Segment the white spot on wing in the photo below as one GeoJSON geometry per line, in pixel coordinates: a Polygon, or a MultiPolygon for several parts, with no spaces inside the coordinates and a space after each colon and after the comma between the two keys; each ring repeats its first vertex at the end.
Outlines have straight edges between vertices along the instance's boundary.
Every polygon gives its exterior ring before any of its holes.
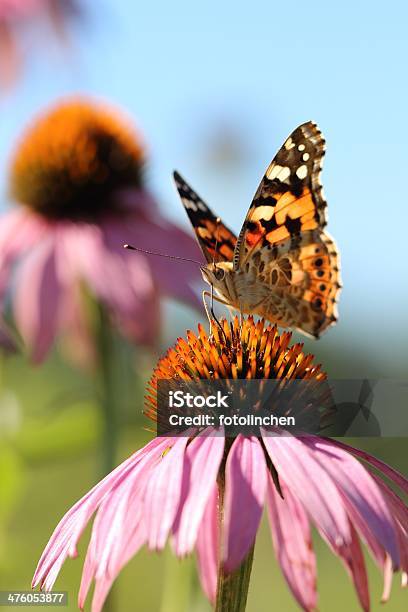
{"type": "Polygon", "coordinates": [[[277,164],[272,164],[268,169],[266,173],[267,178],[271,180],[276,179],[276,178],[282,182],[286,180],[290,175],[290,168],[286,166],[281,166],[277,164]]]}
{"type": "Polygon", "coordinates": [[[298,144],[298,149],[299,151],[303,151],[305,150],[305,146],[304,144],[300,144],[299,146],[298,144]]]}
{"type": "Polygon", "coordinates": [[[309,160],[310,156],[308,153],[304,153],[302,156],[303,161],[305,161],[305,162],[309,160]]]}
{"type": "Polygon", "coordinates": [[[193,211],[197,211],[198,209],[197,204],[193,201],[189,199],[185,198],[183,198],[183,202],[186,208],[188,209],[192,209],[193,211]]]}
{"type": "Polygon", "coordinates": [[[277,164],[271,164],[271,166],[269,166],[266,172],[266,175],[268,179],[272,180],[276,178],[282,168],[283,167],[277,164]]]}
{"type": "Polygon", "coordinates": [[[288,167],[283,167],[281,171],[278,176],[279,180],[283,182],[284,181],[290,176],[290,168],[288,167]]]}
{"type": "Polygon", "coordinates": [[[307,167],[306,165],[302,165],[296,170],[296,174],[298,178],[302,180],[302,179],[306,178],[308,172],[307,167]]]}
{"type": "Polygon", "coordinates": [[[274,208],[275,207],[266,205],[262,206],[262,205],[255,208],[254,211],[251,215],[251,221],[257,221],[261,219],[268,221],[271,219],[274,213],[274,208]]]}

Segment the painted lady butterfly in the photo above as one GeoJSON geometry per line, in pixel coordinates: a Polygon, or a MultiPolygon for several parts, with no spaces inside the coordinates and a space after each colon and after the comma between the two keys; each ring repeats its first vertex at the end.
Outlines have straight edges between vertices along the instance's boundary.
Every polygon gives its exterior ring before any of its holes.
{"type": "Polygon", "coordinates": [[[316,124],[308,122],[296,128],[285,142],[267,169],[252,202],[238,238],[213,213],[203,201],[187,184],[178,173],[174,173],[177,189],[196,233],[199,243],[208,264],[201,268],[204,278],[218,294],[216,300],[244,313],[260,315],[283,327],[295,328],[316,338],[337,320],[337,302],[341,286],[339,274],[339,256],[335,243],[325,231],[327,206],[319,179],[325,142],[316,124]]]}

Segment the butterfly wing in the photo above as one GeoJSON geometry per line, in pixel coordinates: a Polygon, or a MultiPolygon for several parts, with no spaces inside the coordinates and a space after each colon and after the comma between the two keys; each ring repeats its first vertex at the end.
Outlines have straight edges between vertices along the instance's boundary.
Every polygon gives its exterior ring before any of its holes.
{"type": "Polygon", "coordinates": [[[174,178],[177,189],[183,204],[194,229],[200,246],[208,263],[224,261],[232,261],[237,239],[234,233],[222,223],[200,197],[191,188],[177,172],[174,172],[174,178]]]}
{"type": "Polygon", "coordinates": [[[320,175],[326,142],[316,124],[309,122],[297,127],[283,145],[267,169],[252,202],[238,239],[234,254],[234,270],[252,271],[252,275],[269,288],[263,303],[259,305],[258,311],[272,320],[278,318],[282,325],[297,328],[316,337],[337,319],[337,301],[340,287],[338,253],[334,242],[323,229],[327,223],[326,212],[327,205],[323,196],[320,175]]]}

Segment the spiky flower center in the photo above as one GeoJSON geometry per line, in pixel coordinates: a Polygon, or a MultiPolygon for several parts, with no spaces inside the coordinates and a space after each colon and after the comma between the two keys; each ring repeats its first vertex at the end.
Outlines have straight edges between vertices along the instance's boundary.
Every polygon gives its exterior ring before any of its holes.
{"type": "Polygon", "coordinates": [[[288,332],[278,333],[277,327],[260,320],[255,322],[251,316],[240,322],[236,316],[230,324],[226,319],[221,319],[219,328],[214,322],[212,336],[208,335],[202,325],[198,325],[198,335],[188,330],[187,339],[179,338],[175,346],[169,349],[164,357],[160,359],[148,384],[146,396],[145,414],[155,422],[157,419],[157,392],[159,380],[168,379],[178,381],[244,379],[279,379],[292,380],[297,379],[321,381],[326,380],[326,374],[321,370],[321,366],[313,364],[314,355],[302,353],[303,344],[299,343],[289,346],[292,334],[288,332]]]}
{"type": "Polygon", "coordinates": [[[118,205],[116,194],[121,190],[141,187],[143,160],[143,148],[138,136],[133,134],[124,120],[101,106],[80,100],[75,100],[59,104],[40,117],[26,132],[15,153],[10,172],[10,190],[12,198],[50,219],[92,220],[118,205]]]}

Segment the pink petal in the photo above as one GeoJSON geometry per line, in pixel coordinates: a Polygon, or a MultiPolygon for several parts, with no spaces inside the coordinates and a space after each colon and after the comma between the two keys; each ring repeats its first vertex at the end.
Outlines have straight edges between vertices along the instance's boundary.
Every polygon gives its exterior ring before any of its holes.
{"type": "Polygon", "coordinates": [[[267,469],[263,450],[257,438],[239,435],[233,444],[228,454],[225,473],[224,521],[223,558],[226,572],[232,572],[240,565],[254,543],[262,513],[267,483],[267,469]]]}
{"type": "MultiPolygon", "coordinates": [[[[360,535],[370,550],[375,561],[383,573],[384,585],[381,601],[384,602],[389,598],[392,582],[392,562],[390,558],[374,536],[368,525],[362,520],[360,515],[356,511],[353,505],[346,500],[346,507],[351,519],[352,524],[356,526],[360,535]]],[[[343,560],[346,564],[350,563],[350,559],[354,553],[348,552],[343,560]]],[[[334,551],[342,556],[341,551],[334,551]]]]}
{"type": "Polygon", "coordinates": [[[61,337],[63,345],[63,351],[77,367],[89,369],[90,364],[96,364],[97,360],[97,348],[94,341],[95,340],[91,322],[84,307],[82,289],[79,284],[69,286],[70,290],[65,295],[64,301],[61,305],[60,319],[61,337]]]}
{"type": "Polygon", "coordinates": [[[67,223],[59,227],[59,240],[62,250],[65,254],[65,259],[68,264],[65,269],[67,280],[81,278],[87,282],[95,295],[111,305],[127,304],[130,298],[129,283],[125,282],[126,271],[120,257],[121,253],[118,249],[116,254],[106,249],[103,232],[99,226],[83,223],[79,225],[67,223]]]}
{"type": "Polygon", "coordinates": [[[168,440],[164,438],[156,438],[126,460],[96,485],[69,510],[57,525],[38,563],[32,582],[33,588],[39,584],[45,585],[48,590],[52,587],[63,563],[68,556],[74,556],[76,551],[76,545],[84,528],[106,494],[126,478],[129,473],[134,470],[144,457],[156,452],[160,452],[169,444],[168,440]]]}
{"type": "Polygon", "coordinates": [[[174,521],[180,499],[184,465],[185,448],[189,438],[185,436],[178,439],[174,439],[170,448],[163,456],[150,476],[145,495],[144,509],[149,548],[159,550],[164,547],[170,530],[174,521]]]}
{"type": "Polygon", "coordinates": [[[397,494],[388,487],[380,478],[375,475],[373,475],[377,483],[380,488],[394,519],[398,538],[401,563],[401,568],[406,572],[408,572],[408,508],[397,494]]]}
{"type": "Polygon", "coordinates": [[[95,588],[92,601],[92,612],[101,612],[106,598],[115,579],[121,570],[137,552],[145,541],[143,529],[136,529],[134,533],[127,536],[123,542],[123,546],[120,552],[120,561],[112,574],[105,575],[101,578],[96,580],[95,588]]]}
{"type": "Polygon", "coordinates": [[[25,259],[20,268],[17,282],[14,309],[17,324],[20,331],[29,348],[34,362],[40,362],[46,355],[54,339],[58,324],[58,318],[61,296],[63,290],[57,272],[56,254],[53,240],[49,239],[39,246],[25,259]]]}
{"type": "Polygon", "coordinates": [[[131,295],[131,299],[123,306],[117,309],[118,318],[125,334],[135,341],[141,342],[147,344],[154,344],[157,340],[160,328],[161,315],[160,304],[160,296],[159,287],[155,284],[153,272],[149,261],[143,255],[139,259],[128,257],[128,253],[124,248],[121,256],[131,295]]]}
{"type": "Polygon", "coordinates": [[[191,441],[187,448],[185,459],[185,465],[183,474],[182,491],[178,514],[173,528],[174,534],[174,545],[175,551],[178,556],[186,555],[192,551],[196,541],[199,528],[208,500],[214,487],[217,477],[224,450],[224,437],[214,436],[214,430],[210,430],[207,435],[202,434],[191,441]]]}
{"type": "Polygon", "coordinates": [[[318,528],[324,532],[327,538],[336,548],[344,543],[350,543],[351,537],[348,518],[344,507],[344,503],[331,477],[315,458],[303,441],[294,437],[276,435],[272,436],[262,430],[263,441],[270,457],[275,467],[293,493],[299,500],[312,518],[318,528]]]}
{"type": "Polygon", "coordinates": [[[381,598],[381,603],[386,603],[390,597],[392,585],[393,572],[391,559],[388,557],[386,557],[384,568],[384,581],[383,592],[381,598]]]}
{"type": "Polygon", "coordinates": [[[214,483],[199,529],[196,547],[198,568],[200,580],[203,590],[210,602],[214,603],[216,597],[219,560],[220,542],[218,504],[218,485],[214,483]]]}
{"type": "MultiPolygon", "coordinates": [[[[117,244],[129,243],[143,249],[196,260],[201,263],[203,257],[193,236],[163,218],[159,218],[155,224],[152,220],[139,221],[139,219],[123,228],[111,228],[110,238],[117,244]]],[[[178,262],[170,258],[162,257],[147,256],[156,284],[164,294],[187,303],[196,308],[202,309],[201,296],[197,288],[202,284],[198,264],[187,262],[178,262]]],[[[134,257],[136,253],[126,252],[129,258],[134,257]]]]}
{"type": "Polygon", "coordinates": [[[352,523],[357,529],[360,536],[369,549],[374,560],[382,571],[383,570],[386,557],[386,554],[384,549],[375,536],[369,525],[363,520],[361,514],[357,512],[355,506],[346,498],[344,499],[346,510],[352,523]]]}
{"type": "Polygon", "coordinates": [[[86,556],[79,595],[79,606],[83,608],[92,579],[96,578],[96,584],[93,605],[98,606],[103,593],[107,594],[111,585],[121,569],[146,541],[146,530],[144,526],[142,498],[146,483],[165,446],[158,446],[152,451],[142,457],[137,466],[104,497],[97,512],[93,526],[91,539],[86,556]]]}
{"type": "Polygon", "coordinates": [[[377,469],[394,482],[406,493],[408,494],[408,479],[406,478],[399,472],[379,459],[360,449],[358,449],[337,440],[331,440],[332,443],[342,449],[364,460],[377,469]]]}
{"type": "Polygon", "coordinates": [[[0,265],[3,265],[5,259],[14,257],[25,251],[28,252],[30,248],[48,234],[53,231],[53,225],[48,223],[40,216],[35,214],[23,207],[19,207],[6,213],[0,217],[0,265]]]}
{"type": "MultiPolygon", "coordinates": [[[[133,215],[133,219],[137,219],[141,222],[152,221],[157,222],[157,220],[161,218],[161,212],[157,203],[153,196],[148,192],[146,188],[138,189],[131,187],[123,189],[117,191],[114,196],[116,204],[125,212],[126,216],[130,216],[133,215]]],[[[107,217],[105,223],[110,226],[117,223],[117,215],[114,217],[107,217]]]]}
{"type": "MultiPolygon", "coordinates": [[[[85,280],[94,295],[108,306],[128,335],[138,342],[151,343],[157,336],[160,316],[158,295],[149,264],[145,256],[138,253],[131,257],[121,244],[110,246],[103,229],[96,226],[81,224],[81,227],[64,225],[60,242],[64,244],[65,258],[69,264],[67,268],[76,280],[81,279],[85,280]]],[[[122,232],[126,232],[124,223],[122,232]]]]}
{"type": "Polygon", "coordinates": [[[313,455],[330,475],[340,491],[350,502],[360,516],[363,523],[367,524],[374,535],[393,560],[395,567],[399,566],[399,553],[393,520],[383,496],[375,481],[361,463],[350,454],[329,441],[308,437],[302,441],[313,451],[313,455]]]}
{"type": "Polygon", "coordinates": [[[16,261],[24,255],[32,252],[32,248],[36,244],[49,232],[50,228],[37,216],[21,208],[9,212],[0,218],[0,298],[3,299],[6,292],[10,287],[10,278],[13,267],[16,261]]]}
{"type": "MultiPolygon", "coordinates": [[[[27,215],[26,211],[21,208],[16,208],[0,216],[0,264],[4,263],[5,256],[7,257],[11,254],[6,251],[7,247],[11,247],[10,243],[16,238],[17,231],[21,226],[27,215]]],[[[12,254],[15,254],[15,247],[12,251],[12,254]]]]}
{"type": "Polygon", "coordinates": [[[44,0],[1,0],[0,5],[0,17],[4,19],[11,19],[13,20],[19,18],[32,17],[44,7],[44,0]]]}
{"type": "Polygon", "coordinates": [[[283,477],[279,479],[284,498],[283,500],[277,492],[273,480],[269,476],[268,481],[268,492],[267,499],[269,514],[269,519],[273,540],[276,555],[287,582],[296,600],[305,611],[315,610],[317,603],[316,576],[316,561],[313,549],[309,520],[302,506],[284,483],[283,477]]]}
{"type": "Polygon", "coordinates": [[[350,530],[352,538],[350,545],[336,551],[342,559],[353,581],[361,606],[365,612],[369,612],[370,608],[370,600],[367,575],[366,571],[365,562],[356,530],[350,522],[350,530]]]}
{"type": "MultiPolygon", "coordinates": [[[[386,601],[390,592],[392,577],[392,562],[366,522],[362,519],[361,515],[357,512],[355,506],[345,497],[346,510],[350,517],[352,525],[356,527],[361,537],[368,547],[375,561],[384,574],[384,584],[383,597],[382,601],[386,601]]],[[[338,549],[334,549],[335,554],[338,554],[342,559],[351,575],[353,576],[353,570],[351,566],[352,558],[356,554],[344,547],[338,549]]],[[[359,598],[368,601],[368,597],[363,590],[359,595],[359,598]]],[[[358,586],[356,582],[353,577],[355,585],[358,586]]]]}
{"type": "Polygon", "coordinates": [[[143,518],[142,497],[148,479],[160,459],[161,451],[156,448],[154,452],[142,458],[137,467],[104,498],[97,512],[94,523],[93,530],[95,534],[95,541],[93,546],[96,565],[96,579],[115,575],[115,571],[120,562],[120,554],[126,543],[130,534],[141,529],[143,539],[140,533],[140,546],[146,541],[146,531],[143,525],[143,518]]]}

